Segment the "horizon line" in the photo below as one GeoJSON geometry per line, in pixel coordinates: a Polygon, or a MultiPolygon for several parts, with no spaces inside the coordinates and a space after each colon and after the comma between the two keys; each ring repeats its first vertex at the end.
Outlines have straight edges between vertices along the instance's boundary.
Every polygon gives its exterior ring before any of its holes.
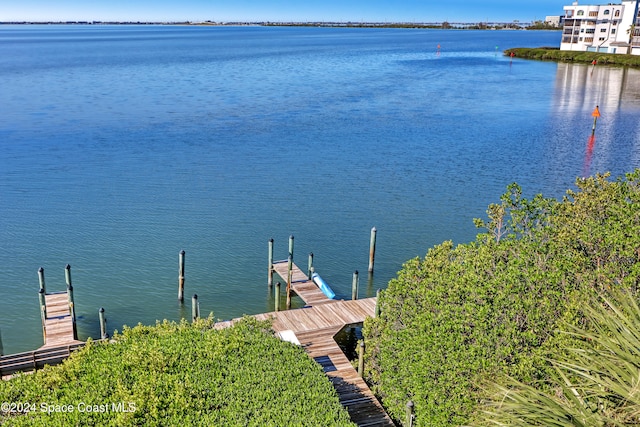
{"type": "Polygon", "coordinates": [[[447,23],[452,24],[519,24],[517,25],[530,24],[536,22],[545,22],[541,20],[523,21],[516,19],[509,21],[490,21],[486,20],[474,21],[452,21],[448,20],[438,21],[367,21],[342,20],[338,21],[330,20],[290,21],[258,20],[226,20],[222,21],[204,20],[94,20],[22,20],[0,21],[0,24],[201,24],[218,25],[241,24],[345,24],[368,25],[435,25],[447,23]]]}

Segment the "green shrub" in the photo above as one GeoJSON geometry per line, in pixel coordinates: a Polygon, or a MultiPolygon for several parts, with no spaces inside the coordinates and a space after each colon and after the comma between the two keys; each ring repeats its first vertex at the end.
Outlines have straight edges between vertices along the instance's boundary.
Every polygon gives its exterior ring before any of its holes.
{"type": "Polygon", "coordinates": [[[449,241],[430,249],[425,258],[409,260],[380,297],[381,316],[365,321],[364,333],[368,351],[367,378],[395,420],[403,420],[407,400],[415,402],[416,426],[445,426],[467,424],[473,417],[484,392],[481,385],[498,375],[507,375],[526,383],[545,382],[550,376],[549,368],[543,361],[565,346],[570,338],[555,333],[558,324],[580,325],[584,323],[582,308],[594,291],[605,292],[613,288],[636,288],[640,281],[640,170],[612,183],[605,174],[577,182],[578,191],[569,191],[561,202],[538,195],[530,200],[523,198],[519,186],[511,185],[499,204],[489,206],[487,220],[476,220],[476,225],[486,229],[474,242],[454,247],[449,241]]]}
{"type": "Polygon", "coordinates": [[[563,325],[565,332],[582,345],[566,348],[564,353],[549,362],[553,367],[549,381],[550,386],[541,387],[537,384],[526,384],[511,378],[504,378],[486,404],[479,425],[538,426],[626,426],[639,425],[638,412],[640,405],[640,395],[638,391],[638,373],[640,369],[640,308],[635,300],[638,296],[631,292],[614,292],[611,298],[605,297],[592,301],[585,311],[590,328],[576,327],[572,325],[563,325]]]}
{"type": "Polygon", "coordinates": [[[0,402],[27,402],[37,405],[31,413],[15,416],[0,412],[0,424],[12,425],[83,426],[279,426],[287,425],[328,426],[352,426],[347,412],[340,404],[335,390],[319,366],[300,348],[279,340],[270,333],[268,325],[248,318],[230,329],[212,330],[212,319],[206,319],[195,324],[167,322],[125,330],[114,337],[115,343],[91,343],[73,355],[61,365],[47,368],[32,375],[25,375],[0,383],[0,402]],[[73,405],[73,413],[46,413],[41,410],[42,403],[54,409],[56,405],[73,405]],[[85,405],[106,405],[106,410],[88,413],[85,405]]]}

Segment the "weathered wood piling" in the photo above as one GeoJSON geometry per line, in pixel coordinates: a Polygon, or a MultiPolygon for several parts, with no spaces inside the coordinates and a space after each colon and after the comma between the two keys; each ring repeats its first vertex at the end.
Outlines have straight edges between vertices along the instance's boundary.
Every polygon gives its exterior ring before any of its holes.
{"type": "Polygon", "coordinates": [[[272,237],[268,242],[268,286],[272,288],[273,282],[273,269],[274,257],[273,253],[274,247],[274,240],[272,237]]]}
{"type": "Polygon", "coordinates": [[[369,259],[369,265],[368,270],[371,274],[374,270],[375,254],[376,242],[377,230],[374,226],[371,230],[370,244],[369,259]]]}
{"type": "Polygon", "coordinates": [[[178,292],[178,301],[182,303],[184,300],[184,296],[185,274],[185,256],[186,254],[184,250],[181,250],[179,254],[179,272],[178,285],[179,283],[178,292]]]}
{"type": "Polygon", "coordinates": [[[313,252],[310,252],[308,258],[308,279],[310,280],[312,279],[312,275],[314,271],[313,260],[314,256],[313,252]]]}
{"type": "Polygon", "coordinates": [[[105,316],[105,310],[102,306],[99,310],[99,314],[100,332],[101,339],[107,339],[109,336],[107,332],[107,320],[105,316]]]}
{"type": "Polygon", "coordinates": [[[192,321],[195,322],[200,316],[200,311],[198,299],[198,295],[194,294],[192,298],[192,321]]]}
{"type": "Polygon", "coordinates": [[[65,267],[65,277],[67,288],[67,293],[70,313],[72,322],[73,332],[73,336],[74,340],[78,340],[77,329],[76,317],[75,310],[75,305],[73,292],[73,288],[71,278],[71,267],[68,263],[65,267]]]}
{"type": "Polygon", "coordinates": [[[280,293],[281,283],[279,282],[277,282],[275,288],[274,305],[274,309],[276,312],[280,311],[280,293]]]}
{"type": "Polygon", "coordinates": [[[358,293],[359,275],[358,270],[355,270],[353,274],[352,285],[352,300],[356,300],[358,297],[358,293]]]}

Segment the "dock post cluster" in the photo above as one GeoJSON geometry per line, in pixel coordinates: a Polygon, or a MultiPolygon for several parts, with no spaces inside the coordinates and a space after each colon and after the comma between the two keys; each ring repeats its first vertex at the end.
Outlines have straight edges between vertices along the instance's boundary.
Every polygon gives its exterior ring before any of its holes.
{"type": "MultiPolygon", "coordinates": [[[[312,276],[316,272],[314,264],[314,252],[309,253],[305,280],[299,277],[297,271],[299,269],[294,262],[294,236],[290,234],[287,260],[281,261],[274,261],[274,238],[268,239],[268,274],[267,283],[270,290],[273,285],[273,275],[275,271],[282,279],[286,281],[286,308],[291,309],[291,301],[292,285],[300,281],[312,281],[312,276]],[[286,262],[286,271],[279,265],[286,262]]],[[[375,226],[371,230],[369,257],[369,265],[368,269],[369,273],[368,280],[370,286],[373,282],[373,277],[377,231],[375,226]]],[[[355,301],[358,297],[359,279],[359,273],[357,269],[353,274],[352,289],[351,299],[355,301]]],[[[279,303],[280,293],[276,290],[274,300],[275,310],[280,311],[279,303]]],[[[297,293],[294,288],[293,292],[297,293]]]]}
{"type": "Polygon", "coordinates": [[[60,345],[72,345],[78,343],[77,322],[74,298],[74,290],[71,278],[71,267],[68,263],[65,267],[65,273],[66,291],[47,293],[46,288],[44,270],[43,266],[38,269],[39,287],[38,293],[42,325],[43,333],[44,348],[49,348],[60,345]]]}

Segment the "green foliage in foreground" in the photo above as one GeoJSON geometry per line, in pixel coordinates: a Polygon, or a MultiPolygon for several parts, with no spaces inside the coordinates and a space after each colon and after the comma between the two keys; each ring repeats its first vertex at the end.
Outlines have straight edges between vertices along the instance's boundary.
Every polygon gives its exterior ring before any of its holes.
{"type": "Polygon", "coordinates": [[[365,321],[364,333],[368,352],[366,375],[392,417],[403,421],[407,401],[414,400],[417,426],[447,426],[468,424],[479,411],[479,403],[484,397],[483,384],[506,375],[528,384],[550,382],[552,368],[545,361],[573,342],[570,336],[555,333],[558,325],[583,325],[583,306],[594,294],[616,288],[636,288],[640,282],[640,170],[612,182],[606,175],[577,181],[578,191],[569,191],[562,201],[537,196],[526,200],[517,185],[511,185],[499,204],[489,205],[487,220],[475,220],[478,226],[486,229],[474,242],[456,246],[448,241],[431,249],[424,259],[417,258],[407,262],[380,297],[381,316],[365,321]]]}
{"type": "Polygon", "coordinates": [[[550,361],[554,368],[551,373],[551,389],[545,393],[544,388],[525,384],[513,379],[507,379],[506,386],[498,386],[499,390],[487,404],[483,425],[523,427],[528,426],[625,426],[640,425],[640,308],[635,300],[638,296],[630,292],[618,292],[612,298],[602,297],[585,309],[587,322],[592,327],[588,328],[566,325],[566,333],[580,340],[582,346],[569,348],[558,358],[550,361]]]}
{"type": "Polygon", "coordinates": [[[206,319],[195,324],[164,322],[152,327],[140,325],[115,336],[115,344],[91,343],[60,365],[0,383],[0,402],[30,403],[36,405],[33,412],[23,415],[8,416],[0,411],[0,424],[11,425],[82,426],[305,426],[352,426],[348,414],[339,402],[336,392],[319,365],[309,358],[302,349],[273,337],[266,324],[248,318],[230,329],[212,330],[212,320],[206,319]],[[49,410],[72,404],[74,413],[49,413],[41,411],[43,402],[49,410]],[[94,409],[98,412],[87,412],[87,408],[94,409]]]}
{"type": "Polygon", "coordinates": [[[598,52],[574,51],[566,51],[555,48],[542,47],[540,48],[514,48],[506,50],[504,53],[507,57],[514,53],[515,57],[530,59],[580,63],[591,64],[594,59],[599,64],[616,65],[634,67],[640,67],[640,56],[627,54],[613,54],[598,52]]]}

